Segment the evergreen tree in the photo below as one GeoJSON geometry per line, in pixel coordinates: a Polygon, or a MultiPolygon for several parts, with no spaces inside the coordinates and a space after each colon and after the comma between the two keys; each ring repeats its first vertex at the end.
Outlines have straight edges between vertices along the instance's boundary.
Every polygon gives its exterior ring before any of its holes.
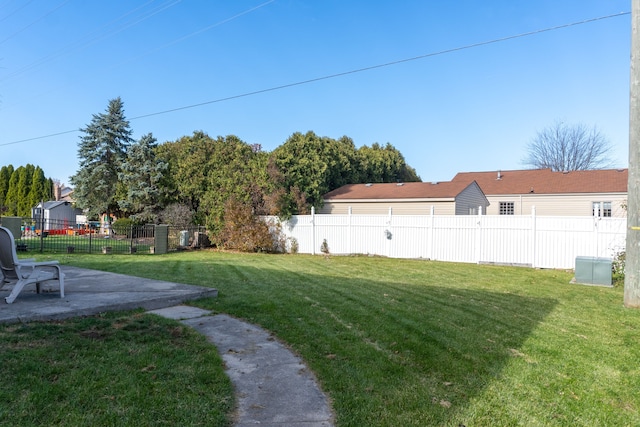
{"type": "Polygon", "coordinates": [[[322,196],[326,193],[345,184],[358,182],[360,178],[360,173],[357,168],[359,164],[357,153],[353,141],[346,136],[337,140],[326,137],[321,137],[310,131],[304,134],[298,132],[289,137],[287,141],[273,151],[272,156],[274,163],[283,176],[283,185],[286,193],[291,194],[297,190],[304,194],[308,203],[312,206],[319,207],[323,205],[322,196]]]}
{"type": "Polygon", "coordinates": [[[31,181],[31,188],[29,192],[29,204],[31,208],[34,207],[43,200],[46,201],[50,200],[49,193],[47,190],[47,179],[46,179],[43,171],[40,167],[36,167],[33,174],[31,181]]]}
{"type": "Polygon", "coordinates": [[[6,195],[5,202],[6,210],[5,214],[8,216],[16,216],[18,212],[18,184],[20,172],[22,170],[24,170],[24,166],[20,166],[12,172],[9,182],[9,184],[6,195]]]}
{"type": "Polygon", "coordinates": [[[414,182],[421,181],[414,168],[407,165],[403,155],[392,144],[387,143],[384,147],[377,143],[373,143],[371,147],[363,146],[359,148],[361,179],[359,182],[372,183],[414,182]]]}
{"type": "Polygon", "coordinates": [[[9,186],[9,182],[14,169],[12,165],[4,166],[0,169],[0,215],[4,214],[7,210],[6,203],[6,198],[9,186]]]}
{"type": "Polygon", "coordinates": [[[146,134],[139,141],[128,148],[126,160],[123,164],[120,174],[120,179],[126,191],[124,199],[118,201],[120,208],[132,215],[133,219],[142,222],[155,223],[160,209],[163,196],[162,180],[168,168],[168,163],[156,159],[157,140],[150,134],[146,134]]]}
{"type": "Polygon", "coordinates": [[[47,178],[45,188],[45,194],[44,198],[48,200],[53,200],[54,198],[54,180],[51,178],[47,178]]]}
{"type": "Polygon", "coordinates": [[[108,218],[118,207],[117,202],[118,180],[127,148],[132,142],[130,126],[124,115],[123,103],[119,97],[109,101],[106,113],[94,114],[91,123],[81,130],[84,134],[80,140],[78,151],[80,167],[76,174],[71,177],[71,183],[74,187],[74,196],[77,206],[90,214],[99,214],[106,213],[108,218]]]}
{"type": "Polygon", "coordinates": [[[36,167],[28,163],[25,167],[19,168],[17,196],[17,216],[30,217],[31,215],[31,208],[35,206],[30,204],[30,194],[33,175],[36,167]]]}

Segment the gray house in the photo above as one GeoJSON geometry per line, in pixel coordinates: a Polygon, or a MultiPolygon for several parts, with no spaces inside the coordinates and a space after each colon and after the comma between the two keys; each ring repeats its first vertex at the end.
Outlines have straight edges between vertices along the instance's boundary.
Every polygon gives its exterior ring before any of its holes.
{"type": "Polygon", "coordinates": [[[49,202],[40,203],[32,209],[32,217],[38,226],[44,222],[43,230],[66,229],[70,227],[75,228],[76,224],[76,215],[82,214],[81,210],[73,207],[73,205],[68,201],[47,201],[49,202]]]}

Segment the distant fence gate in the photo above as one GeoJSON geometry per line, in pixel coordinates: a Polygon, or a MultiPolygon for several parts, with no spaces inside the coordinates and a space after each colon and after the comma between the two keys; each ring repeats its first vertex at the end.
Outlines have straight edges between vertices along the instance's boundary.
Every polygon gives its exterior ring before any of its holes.
{"type": "Polygon", "coordinates": [[[318,214],[294,216],[289,220],[281,223],[283,234],[291,241],[295,238],[299,253],[317,254],[325,239],[331,254],[368,254],[399,258],[417,258],[453,262],[506,264],[546,268],[573,269],[576,256],[612,257],[625,249],[626,237],[626,218],[536,216],[535,209],[531,215],[495,216],[393,215],[391,209],[388,215],[334,215],[318,214]]]}
{"type": "Polygon", "coordinates": [[[44,226],[40,221],[31,218],[3,217],[0,221],[0,225],[4,223],[12,229],[18,251],[31,252],[101,253],[108,254],[135,254],[164,253],[183,249],[207,247],[210,243],[204,226],[176,227],[165,225],[130,225],[113,228],[107,231],[91,223],[84,224],[65,221],[48,220],[44,226]]]}

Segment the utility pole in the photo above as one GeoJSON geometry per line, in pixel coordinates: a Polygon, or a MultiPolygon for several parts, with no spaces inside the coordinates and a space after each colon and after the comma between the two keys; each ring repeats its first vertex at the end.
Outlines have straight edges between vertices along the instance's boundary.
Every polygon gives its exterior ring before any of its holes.
{"type": "Polygon", "coordinates": [[[632,0],[632,16],[630,75],[630,110],[628,188],[626,250],[624,296],[624,303],[626,307],[640,308],[640,32],[640,0],[632,0]]]}

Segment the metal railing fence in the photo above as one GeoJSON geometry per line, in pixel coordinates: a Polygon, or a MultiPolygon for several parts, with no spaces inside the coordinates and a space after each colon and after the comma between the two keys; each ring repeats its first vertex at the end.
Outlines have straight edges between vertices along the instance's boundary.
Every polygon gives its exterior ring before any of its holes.
{"type": "Polygon", "coordinates": [[[131,225],[109,228],[105,229],[94,223],[80,224],[70,224],[69,221],[47,220],[46,227],[42,227],[36,219],[30,218],[22,218],[19,236],[14,234],[17,250],[21,252],[44,252],[73,254],[78,253],[130,254],[146,254],[191,249],[199,249],[209,246],[209,240],[204,226],[193,226],[182,228],[167,226],[166,241],[158,242],[156,237],[156,225],[131,225]],[[160,252],[157,249],[158,245],[164,249],[160,252]]]}

